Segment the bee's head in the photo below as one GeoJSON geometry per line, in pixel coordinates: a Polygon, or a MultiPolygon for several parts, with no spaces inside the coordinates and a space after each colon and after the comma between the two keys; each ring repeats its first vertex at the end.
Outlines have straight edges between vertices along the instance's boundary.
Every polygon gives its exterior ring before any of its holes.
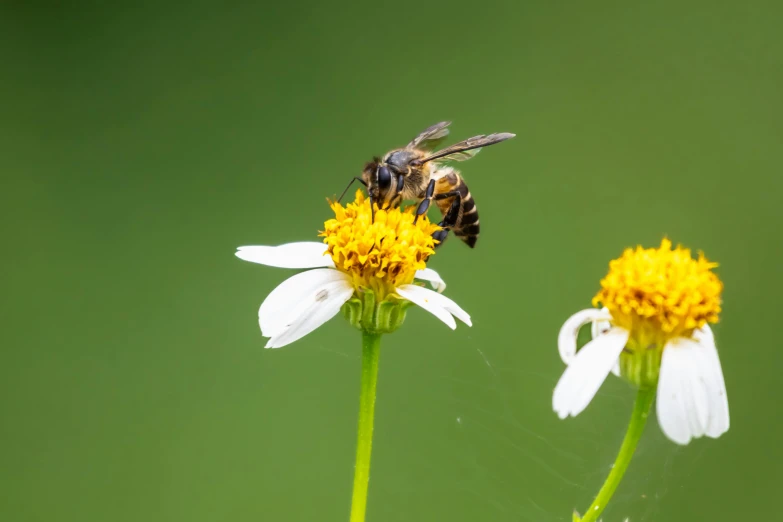
{"type": "Polygon", "coordinates": [[[388,206],[398,193],[398,183],[401,176],[397,173],[395,169],[379,158],[375,158],[374,160],[366,165],[363,172],[363,179],[367,185],[367,189],[368,193],[374,202],[381,208],[388,206]]]}

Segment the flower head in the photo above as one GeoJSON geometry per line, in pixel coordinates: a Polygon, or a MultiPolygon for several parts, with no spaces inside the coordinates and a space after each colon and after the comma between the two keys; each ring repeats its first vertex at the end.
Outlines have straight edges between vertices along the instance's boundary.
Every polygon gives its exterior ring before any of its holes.
{"type": "Polygon", "coordinates": [[[672,249],[671,241],[663,239],[659,248],[643,249],[640,245],[635,249],[626,249],[621,257],[610,262],[610,271],[601,282],[601,289],[593,299],[593,305],[603,304],[613,317],[613,323],[636,333],[644,331],[661,335],[660,341],[682,336],[688,337],[694,329],[703,327],[708,323],[717,323],[721,307],[722,283],[712,269],[719,265],[708,261],[701,253],[698,259],[693,259],[690,250],[679,247],[672,249]]]}
{"type": "Polygon", "coordinates": [[[302,242],[285,244],[277,247],[261,246],[239,246],[236,256],[244,260],[281,268],[313,269],[292,276],[271,292],[259,308],[259,322],[263,335],[270,338],[266,348],[282,347],[306,335],[336,315],[342,309],[351,322],[359,328],[383,333],[392,331],[403,322],[406,308],[413,303],[428,311],[452,328],[456,328],[455,317],[470,325],[470,316],[453,301],[441,294],[447,285],[435,271],[426,267],[426,262],[434,252],[433,232],[440,229],[423,216],[415,223],[412,212],[397,208],[385,210],[375,209],[375,220],[369,203],[359,190],[355,202],[343,206],[335,202],[330,205],[336,216],[324,223],[323,242],[302,242]],[[425,288],[414,283],[414,279],[429,281],[437,292],[425,288]]]}
{"type": "Polygon", "coordinates": [[[413,206],[404,212],[399,208],[377,211],[373,217],[369,202],[359,190],[354,201],[344,207],[338,202],[332,202],[331,207],[336,217],[325,222],[325,230],[321,234],[336,268],[349,275],[355,288],[368,288],[374,291],[378,299],[383,299],[397,288],[413,282],[417,271],[425,269],[428,258],[435,253],[432,234],[441,229],[423,216],[414,224],[413,206]]]}
{"type": "Polygon", "coordinates": [[[665,434],[676,443],[687,444],[691,438],[703,436],[717,437],[729,429],[729,412],[724,380],[713,335],[708,323],[717,323],[721,309],[722,282],[712,270],[718,264],[707,261],[701,253],[695,260],[689,250],[679,247],[672,249],[671,241],[664,239],[659,248],[627,249],[620,258],[611,261],[608,275],[601,282],[601,289],[593,300],[594,307],[603,304],[603,308],[579,311],[566,321],[559,334],[558,345],[561,357],[568,366],[555,389],[552,406],[561,418],[580,413],[590,402],[610,371],[639,387],[657,387],[657,411],[660,424],[665,434]],[[576,338],[580,327],[592,322],[593,339],[577,353],[576,338]]]}

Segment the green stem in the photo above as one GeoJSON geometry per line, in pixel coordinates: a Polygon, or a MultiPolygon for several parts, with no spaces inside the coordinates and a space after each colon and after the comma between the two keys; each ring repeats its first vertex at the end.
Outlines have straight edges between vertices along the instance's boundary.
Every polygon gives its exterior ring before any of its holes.
{"type": "Polygon", "coordinates": [[[369,333],[365,331],[362,334],[363,351],[359,416],[358,422],[356,460],[350,522],[364,522],[366,509],[371,455],[376,392],[381,335],[369,333]]]}
{"type": "Polygon", "coordinates": [[[655,387],[638,390],[630,423],[618,455],[610,473],[598,494],[580,522],[593,522],[597,520],[612,497],[629,465],[646,423],[655,394],[655,387]]]}

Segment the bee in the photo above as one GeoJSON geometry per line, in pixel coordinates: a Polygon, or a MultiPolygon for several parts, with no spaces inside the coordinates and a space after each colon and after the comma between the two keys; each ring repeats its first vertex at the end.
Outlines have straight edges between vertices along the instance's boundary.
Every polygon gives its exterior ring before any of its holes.
{"type": "Polygon", "coordinates": [[[381,158],[376,157],[364,167],[361,177],[353,178],[341,196],[340,201],[355,180],[366,186],[372,209],[374,202],[381,209],[398,207],[404,199],[418,201],[415,220],[427,213],[433,199],[444,217],[438,225],[442,228],[433,234],[437,247],[443,243],[451,231],[471,248],[475,247],[479,234],[479,219],[476,205],[464,180],[457,170],[441,163],[448,161],[462,161],[472,158],[484,147],[504,141],[516,135],[509,133],[499,133],[475,136],[435,152],[433,148],[449,133],[448,127],[451,122],[445,121],[428,127],[403,148],[391,150],[381,158]]]}

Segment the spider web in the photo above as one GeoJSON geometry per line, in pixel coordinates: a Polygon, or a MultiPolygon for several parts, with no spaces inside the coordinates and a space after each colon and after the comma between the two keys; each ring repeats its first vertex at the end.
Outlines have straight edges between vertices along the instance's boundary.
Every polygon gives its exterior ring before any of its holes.
{"type": "MultiPolygon", "coordinates": [[[[470,497],[472,502],[486,510],[487,518],[498,522],[513,521],[571,521],[572,508],[583,513],[593,499],[610,470],[625,433],[626,424],[633,408],[634,395],[628,386],[617,379],[609,378],[594,400],[618,412],[611,426],[588,421],[569,426],[574,420],[560,421],[551,410],[551,392],[559,375],[495,364],[484,350],[474,345],[474,364],[485,368],[475,380],[467,380],[443,373],[428,374],[434,389],[427,399],[436,415],[449,417],[454,429],[454,436],[460,438],[460,451],[452,456],[467,472],[461,474],[453,494],[470,497]],[[544,430],[525,418],[526,408],[537,404],[533,417],[541,419],[543,409],[554,419],[555,429],[544,430]],[[522,378],[540,393],[531,403],[520,403],[517,384],[522,378]]],[[[653,522],[660,514],[659,502],[667,495],[669,480],[683,471],[678,461],[683,458],[690,462],[701,457],[703,450],[685,453],[661,434],[655,421],[651,418],[627,473],[602,518],[606,522],[653,522]]],[[[385,372],[400,370],[401,360],[385,359],[385,372]]],[[[359,356],[323,349],[351,360],[359,356]]]]}
{"type": "MultiPolygon", "coordinates": [[[[633,408],[634,394],[623,382],[604,386],[594,399],[617,411],[617,422],[610,426],[589,422],[581,422],[576,432],[574,426],[563,425],[557,436],[546,435],[531,422],[526,420],[513,383],[520,379],[533,380],[547,392],[541,396],[553,419],[560,422],[550,408],[552,390],[559,376],[525,369],[496,366],[480,348],[475,347],[478,363],[486,366],[487,380],[480,383],[468,383],[491,390],[495,408],[488,410],[486,398],[480,405],[463,395],[452,395],[447,399],[459,413],[454,419],[460,430],[468,432],[471,442],[462,458],[473,461],[476,474],[465,486],[464,492],[475,495],[496,513],[496,520],[570,521],[572,507],[584,513],[608,474],[624,437],[627,420],[633,408]],[[505,488],[491,469],[505,464],[486,457],[486,448],[503,448],[507,453],[506,465],[524,470],[517,474],[519,482],[505,488]],[[474,492],[488,488],[476,486],[483,480],[493,485],[494,496],[479,495],[474,492]],[[575,439],[582,451],[573,449],[575,439]],[[507,429],[492,429],[500,424],[507,429]]],[[[632,522],[650,522],[657,519],[660,512],[659,504],[668,492],[667,484],[678,472],[678,459],[686,455],[660,433],[655,421],[651,420],[622,484],[603,516],[605,522],[624,521],[627,517],[632,522]]],[[[704,449],[684,457],[689,461],[700,458],[704,449]]],[[[454,381],[453,377],[441,374],[440,379],[454,381]]]]}

